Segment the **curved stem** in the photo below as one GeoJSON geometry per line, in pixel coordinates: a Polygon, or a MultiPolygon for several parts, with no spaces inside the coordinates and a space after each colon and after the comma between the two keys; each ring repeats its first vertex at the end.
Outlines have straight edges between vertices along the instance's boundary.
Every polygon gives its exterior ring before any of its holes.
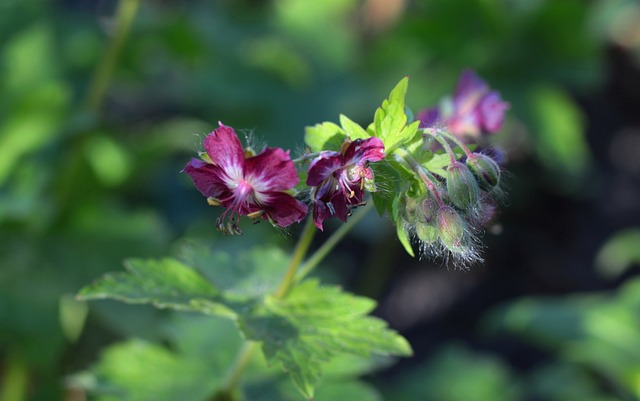
{"type": "Polygon", "coordinates": [[[307,220],[304,228],[293,254],[287,271],[279,287],[274,295],[277,298],[283,298],[285,297],[294,281],[295,274],[307,251],[315,234],[316,230],[312,217],[310,216],[307,220]]]}
{"type": "Polygon", "coordinates": [[[396,161],[397,160],[405,165],[408,165],[411,170],[424,182],[427,188],[432,194],[440,207],[445,206],[434,178],[431,173],[416,161],[406,150],[400,148],[395,150],[396,161]]]}
{"type": "Polygon", "coordinates": [[[225,384],[221,393],[230,397],[233,391],[239,383],[243,373],[254,354],[258,348],[258,342],[250,342],[248,341],[244,343],[243,347],[239,352],[232,369],[228,376],[225,384]]]}
{"type": "Polygon", "coordinates": [[[296,164],[302,163],[305,162],[310,159],[317,157],[320,153],[321,152],[315,152],[313,153],[306,153],[299,157],[295,159],[292,159],[292,161],[296,164]]]}
{"type": "Polygon", "coordinates": [[[295,282],[300,281],[310,273],[351,229],[363,219],[373,207],[373,202],[369,202],[346,223],[333,233],[313,255],[300,267],[300,271],[295,278],[295,282]]]}
{"type": "Polygon", "coordinates": [[[139,6],[140,0],[120,0],[116,14],[116,21],[115,32],[93,77],[86,102],[89,109],[94,112],[98,111],[101,105],[118,58],[131,27],[139,6]]]}
{"type": "Polygon", "coordinates": [[[431,136],[437,140],[443,147],[449,156],[452,164],[456,161],[456,157],[455,154],[446,139],[445,139],[438,133],[433,129],[428,128],[423,130],[423,133],[427,135],[431,136]]]}
{"type": "MultiPolygon", "coordinates": [[[[316,231],[313,220],[310,216],[305,224],[303,231],[293,252],[287,271],[274,295],[277,298],[284,298],[290,289],[294,281],[295,274],[311,243],[316,231]]],[[[233,391],[240,382],[243,373],[258,348],[258,342],[246,342],[238,355],[232,369],[220,394],[227,397],[232,397],[233,391]]]]}
{"type": "Polygon", "coordinates": [[[466,145],[459,139],[453,135],[445,131],[438,131],[439,134],[447,138],[453,142],[460,148],[464,151],[467,157],[471,157],[472,153],[466,145]]]}

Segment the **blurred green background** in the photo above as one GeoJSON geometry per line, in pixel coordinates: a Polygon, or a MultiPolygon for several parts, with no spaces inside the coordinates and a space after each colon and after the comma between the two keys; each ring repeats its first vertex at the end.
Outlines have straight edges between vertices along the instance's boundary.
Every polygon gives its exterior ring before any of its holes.
{"type": "MultiPolygon", "coordinates": [[[[473,68],[511,103],[507,124],[496,140],[508,153],[509,195],[495,226],[484,235],[486,263],[467,272],[448,270],[433,262],[406,257],[388,221],[372,216],[359,225],[325,264],[323,274],[354,292],[378,299],[378,313],[411,341],[417,356],[367,374],[369,399],[406,400],[640,400],[640,54],[640,4],[634,0],[210,0],[120,0],[76,0],[3,0],[0,4],[0,401],[90,399],[70,376],[98,365],[108,377],[110,357],[141,342],[180,349],[180,341],[196,341],[203,325],[179,322],[169,312],[108,302],[85,304],[73,300],[77,290],[106,271],[119,270],[125,257],[153,257],[171,254],[187,237],[232,249],[267,240],[289,246],[297,231],[285,237],[263,224],[246,228],[244,238],[224,239],[214,228],[217,210],[208,207],[180,170],[195,152],[202,137],[222,121],[262,143],[302,151],[304,127],[344,115],[368,125],[377,106],[401,77],[411,76],[408,103],[416,112],[452,92],[461,69],[473,68]],[[129,17],[130,30],[121,29],[129,17]]],[[[315,238],[319,245],[336,225],[315,238]]]]}

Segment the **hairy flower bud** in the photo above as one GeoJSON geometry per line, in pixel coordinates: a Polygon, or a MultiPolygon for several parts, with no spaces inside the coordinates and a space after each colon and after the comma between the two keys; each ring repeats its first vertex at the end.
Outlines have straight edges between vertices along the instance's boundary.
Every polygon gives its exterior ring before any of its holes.
{"type": "Polygon", "coordinates": [[[420,241],[426,244],[431,244],[435,243],[438,239],[438,230],[436,226],[432,223],[426,223],[420,222],[416,224],[415,229],[416,234],[420,241]]]}
{"type": "Polygon", "coordinates": [[[454,205],[462,209],[468,209],[473,207],[477,204],[479,195],[479,189],[478,184],[473,174],[465,164],[456,161],[448,167],[446,177],[446,186],[449,197],[454,205]]]}
{"type": "Polygon", "coordinates": [[[437,214],[438,206],[437,202],[430,193],[426,198],[422,201],[420,209],[423,215],[423,220],[428,223],[432,222],[436,218],[437,214]]]}
{"type": "Polygon", "coordinates": [[[456,210],[448,206],[443,206],[438,210],[436,223],[438,233],[442,242],[446,248],[453,252],[459,252],[465,249],[465,239],[467,226],[464,220],[456,210]]]}
{"type": "Polygon", "coordinates": [[[500,179],[500,168],[496,162],[490,157],[481,153],[473,153],[466,161],[466,165],[475,176],[481,188],[490,191],[498,186],[500,179]]]}

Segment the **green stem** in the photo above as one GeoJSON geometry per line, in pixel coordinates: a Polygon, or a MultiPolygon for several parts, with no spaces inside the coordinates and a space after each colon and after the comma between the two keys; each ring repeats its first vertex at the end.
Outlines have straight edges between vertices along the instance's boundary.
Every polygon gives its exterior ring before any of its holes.
{"type": "Polygon", "coordinates": [[[438,131],[439,134],[447,138],[453,142],[460,148],[464,151],[467,157],[471,157],[472,153],[466,145],[459,139],[453,135],[445,131],[438,131]]]}
{"type": "Polygon", "coordinates": [[[240,381],[243,373],[258,348],[258,342],[251,342],[247,341],[244,344],[237,357],[232,370],[228,377],[221,393],[228,396],[231,400],[231,394],[240,381]]]}
{"type": "Polygon", "coordinates": [[[428,190],[431,192],[439,206],[443,208],[444,203],[440,195],[439,188],[435,181],[436,181],[430,172],[417,162],[406,150],[400,148],[395,150],[396,160],[409,167],[425,184],[428,190]]]}
{"type": "MultiPolygon", "coordinates": [[[[307,252],[316,231],[312,217],[308,218],[302,233],[294,250],[286,273],[280,285],[274,294],[275,298],[284,298],[287,294],[294,282],[295,274],[300,264],[307,252]]],[[[229,399],[233,399],[232,394],[242,378],[242,374],[258,348],[256,342],[246,342],[238,355],[231,371],[220,395],[225,396],[229,399]]]]}
{"type": "Polygon", "coordinates": [[[330,238],[326,240],[320,248],[301,266],[298,274],[296,275],[295,280],[297,282],[301,280],[309,274],[353,227],[364,218],[373,207],[373,202],[369,202],[346,223],[333,233],[330,238]]]}
{"type": "Polygon", "coordinates": [[[449,156],[452,164],[456,161],[456,156],[446,139],[443,138],[440,134],[440,132],[436,133],[437,132],[433,129],[428,128],[423,130],[423,133],[427,135],[431,136],[437,140],[443,147],[449,156]]]}
{"type": "Polygon", "coordinates": [[[7,356],[5,364],[0,395],[0,401],[21,401],[26,399],[26,394],[28,383],[28,367],[23,357],[18,352],[10,352],[7,356]]]}
{"type": "Polygon", "coordinates": [[[93,77],[88,94],[87,102],[87,106],[91,111],[96,112],[99,110],[115,67],[118,58],[129,32],[136,14],[139,7],[140,0],[121,0],[117,10],[115,32],[101,61],[93,77]]]}
{"type": "Polygon", "coordinates": [[[295,274],[307,251],[315,234],[316,230],[312,217],[309,217],[307,220],[300,238],[296,246],[287,271],[279,287],[274,295],[277,298],[283,298],[285,297],[294,281],[295,274]]]}

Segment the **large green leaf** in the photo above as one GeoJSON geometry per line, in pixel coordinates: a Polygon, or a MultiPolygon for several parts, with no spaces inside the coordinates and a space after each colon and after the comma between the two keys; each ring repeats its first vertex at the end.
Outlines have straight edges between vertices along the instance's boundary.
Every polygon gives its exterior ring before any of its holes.
{"type": "Polygon", "coordinates": [[[636,397],[640,396],[640,390],[637,386],[637,378],[640,374],[640,340],[637,334],[640,330],[640,279],[629,280],[616,294],[607,293],[565,296],[561,298],[555,297],[539,297],[523,299],[499,309],[492,314],[488,321],[490,325],[508,329],[537,344],[557,352],[559,356],[568,362],[586,366],[591,370],[597,372],[611,382],[634,393],[636,397]]]}
{"type": "Polygon", "coordinates": [[[242,345],[242,340],[233,323],[227,319],[188,315],[172,316],[167,325],[168,336],[164,333],[167,341],[172,345],[171,349],[159,344],[138,339],[133,339],[113,345],[105,349],[96,365],[90,370],[71,377],[69,382],[72,386],[84,388],[96,396],[99,401],[127,400],[132,401],[203,401],[208,399],[224,385],[224,381],[242,345]]]}
{"type": "Polygon", "coordinates": [[[249,251],[232,253],[221,251],[210,251],[206,248],[191,245],[184,248],[182,255],[188,264],[197,270],[207,279],[228,299],[256,299],[275,292],[288,267],[289,257],[285,252],[278,248],[265,246],[253,248],[249,251]]]}
{"type": "Polygon", "coordinates": [[[412,353],[411,348],[405,339],[386,327],[386,322],[366,315],[375,307],[375,302],[369,299],[348,294],[333,286],[320,286],[317,280],[309,280],[295,287],[285,300],[272,297],[266,299],[264,307],[253,311],[240,319],[241,328],[248,339],[262,342],[263,352],[268,362],[280,364],[288,373],[305,397],[313,397],[314,387],[322,375],[322,365],[334,356],[344,353],[366,356],[372,354],[408,356],[412,353]]]}
{"type": "Polygon", "coordinates": [[[469,400],[480,401],[513,401],[522,399],[520,387],[505,363],[490,354],[475,352],[457,344],[449,344],[444,346],[428,359],[426,363],[418,365],[394,381],[391,387],[393,398],[388,399],[395,401],[465,401],[469,400]]]}
{"type": "Polygon", "coordinates": [[[126,272],[108,274],[82,289],[77,296],[80,300],[113,299],[130,303],[149,303],[159,308],[169,308],[186,311],[200,311],[211,314],[232,315],[219,292],[203,277],[190,267],[175,259],[167,258],[160,260],[146,260],[134,259],[125,262],[126,272]],[[206,302],[206,308],[202,306],[202,301],[206,302]],[[194,301],[201,301],[197,305],[194,301]]]}

